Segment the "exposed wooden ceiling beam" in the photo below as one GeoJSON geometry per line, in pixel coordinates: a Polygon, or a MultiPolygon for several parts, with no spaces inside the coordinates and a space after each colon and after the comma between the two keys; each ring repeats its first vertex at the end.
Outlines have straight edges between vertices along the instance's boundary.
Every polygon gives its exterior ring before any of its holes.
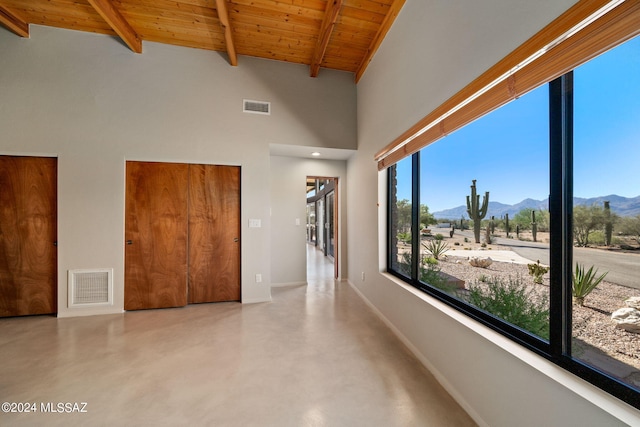
{"type": "Polygon", "coordinates": [[[315,77],[318,75],[328,44],[342,6],[343,0],[329,0],[327,3],[323,20],[321,25],[319,34],[310,66],[310,76],[315,77]]]}
{"type": "Polygon", "coordinates": [[[1,5],[0,6],[0,23],[19,36],[29,38],[29,24],[21,18],[16,15],[12,12],[1,5]]]}
{"type": "Polygon", "coordinates": [[[91,5],[118,35],[129,47],[132,50],[137,53],[142,53],[142,42],[140,37],[118,10],[112,3],[111,0],[87,0],[91,5]]]}
{"type": "Polygon", "coordinates": [[[216,0],[216,7],[220,23],[224,31],[225,42],[230,64],[233,66],[237,66],[237,56],[235,46],[232,35],[232,28],[230,24],[228,11],[227,9],[226,0],[216,0]]]}
{"type": "Polygon", "coordinates": [[[404,4],[406,0],[395,0],[392,4],[379,29],[376,35],[372,41],[365,56],[360,64],[356,73],[355,79],[356,83],[360,80],[366,69],[392,25],[404,4]]]}

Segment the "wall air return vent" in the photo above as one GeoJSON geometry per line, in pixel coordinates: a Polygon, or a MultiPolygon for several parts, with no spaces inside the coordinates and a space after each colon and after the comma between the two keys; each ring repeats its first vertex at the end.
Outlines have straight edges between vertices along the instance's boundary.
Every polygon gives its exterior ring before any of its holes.
{"type": "Polygon", "coordinates": [[[113,269],[94,269],[88,270],[85,269],[81,270],[69,270],[68,275],[68,303],[69,307],[80,307],[113,305],[113,269]]]}
{"type": "Polygon", "coordinates": [[[243,102],[243,112],[257,114],[270,115],[271,110],[270,109],[270,102],[250,100],[244,99],[243,102]]]}

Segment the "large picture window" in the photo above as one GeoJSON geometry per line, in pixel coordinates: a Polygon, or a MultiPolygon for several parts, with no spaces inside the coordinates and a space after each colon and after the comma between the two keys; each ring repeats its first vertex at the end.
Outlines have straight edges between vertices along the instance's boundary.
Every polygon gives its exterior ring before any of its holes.
{"type": "Polygon", "coordinates": [[[640,192],[635,165],[640,161],[640,38],[635,38],[480,118],[388,168],[389,184],[388,271],[414,286],[438,298],[637,407],[640,407],[640,281],[640,192]]]}

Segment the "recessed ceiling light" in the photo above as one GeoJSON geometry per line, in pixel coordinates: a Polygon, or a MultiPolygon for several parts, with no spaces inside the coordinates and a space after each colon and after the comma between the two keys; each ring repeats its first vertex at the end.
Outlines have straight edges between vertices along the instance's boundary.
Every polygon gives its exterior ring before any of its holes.
{"type": "Polygon", "coordinates": [[[312,156],[317,157],[321,155],[319,152],[312,152],[311,154],[312,156]]]}

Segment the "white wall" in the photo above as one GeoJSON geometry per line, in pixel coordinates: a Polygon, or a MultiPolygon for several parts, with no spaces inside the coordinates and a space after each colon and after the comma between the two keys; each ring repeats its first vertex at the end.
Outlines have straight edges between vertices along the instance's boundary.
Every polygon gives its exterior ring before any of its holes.
{"type": "Polygon", "coordinates": [[[485,1],[465,0],[438,1],[408,0],[396,21],[358,86],[358,152],[348,160],[349,280],[456,398],[481,425],[494,426],[608,426],[630,424],[640,425],[640,412],[416,290],[400,283],[384,273],[385,233],[385,173],[378,174],[374,157],[375,153],[570,7],[575,0],[489,0],[485,1]],[[366,281],[362,281],[360,272],[365,272],[366,281]]]}
{"type": "Polygon", "coordinates": [[[21,39],[0,26],[0,154],[51,155],[58,157],[58,313],[60,317],[122,311],[124,296],[124,237],[125,161],[134,160],[240,165],[242,185],[242,302],[269,301],[271,276],[270,165],[269,143],[352,149],[356,147],[356,94],[352,74],[323,70],[315,80],[309,77],[308,67],[240,56],[237,68],[230,66],[223,55],[213,52],[144,42],[142,55],[134,54],[114,37],[31,25],[31,39],[21,39]],[[89,310],[67,308],[67,271],[74,268],[114,268],[114,307],[89,310]],[[272,115],[268,116],[242,113],[242,98],[271,101],[272,115]],[[248,228],[249,218],[262,219],[262,228],[248,228]],[[255,273],[263,274],[263,283],[255,283],[255,273]]]}
{"type": "Polygon", "coordinates": [[[346,211],[347,202],[346,181],[346,161],[338,160],[319,160],[277,156],[271,156],[271,219],[272,227],[271,252],[276,255],[271,258],[272,285],[299,284],[306,282],[306,176],[338,178],[338,227],[339,231],[337,244],[338,254],[339,278],[346,277],[347,252],[346,241],[347,230],[346,211]],[[300,225],[296,226],[295,219],[300,218],[300,225]]]}

